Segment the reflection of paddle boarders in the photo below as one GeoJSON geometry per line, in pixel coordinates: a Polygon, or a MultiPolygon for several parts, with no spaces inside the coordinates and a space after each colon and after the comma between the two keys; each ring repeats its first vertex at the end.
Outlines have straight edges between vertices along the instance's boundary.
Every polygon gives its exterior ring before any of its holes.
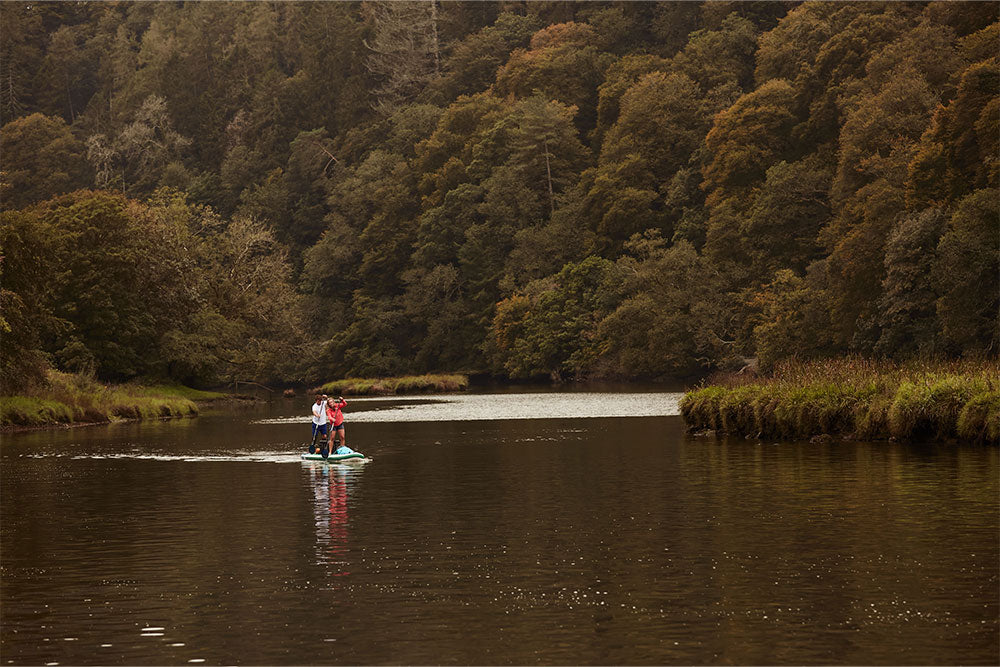
{"type": "MultiPolygon", "coordinates": [[[[343,565],[347,546],[347,530],[348,512],[346,479],[326,465],[316,464],[310,468],[310,480],[313,486],[314,498],[313,508],[317,535],[317,564],[324,565],[335,563],[343,565]]],[[[331,572],[335,577],[350,573],[342,570],[331,572]]]]}
{"type": "Polygon", "coordinates": [[[328,421],[326,408],[325,410],[327,397],[317,393],[312,409],[313,416],[312,421],[312,437],[309,447],[309,453],[314,454],[316,450],[317,437],[323,438],[319,441],[322,443],[321,452],[325,457],[328,452],[326,439],[328,431],[328,421]]]}

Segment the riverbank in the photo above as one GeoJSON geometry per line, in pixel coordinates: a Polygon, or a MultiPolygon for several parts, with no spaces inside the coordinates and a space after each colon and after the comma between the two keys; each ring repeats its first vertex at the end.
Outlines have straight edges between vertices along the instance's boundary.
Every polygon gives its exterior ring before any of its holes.
{"type": "Polygon", "coordinates": [[[463,391],[467,389],[469,384],[468,376],[461,374],[451,374],[441,375],[427,374],[427,375],[386,378],[351,378],[325,383],[314,391],[337,396],[358,395],[365,396],[422,393],[441,393],[463,391]]]}
{"type": "Polygon", "coordinates": [[[1000,444],[1000,366],[995,362],[914,363],[905,365],[850,359],[782,364],[768,377],[745,377],[736,375],[714,378],[712,384],[686,393],[681,403],[681,411],[690,428],[696,431],[717,431],[761,438],[798,439],[832,436],[868,440],[956,440],[979,443],[1000,444]]]}
{"type": "Polygon", "coordinates": [[[198,415],[198,403],[225,398],[226,394],[201,391],[181,386],[159,385],[155,386],[125,385],[108,386],[82,376],[50,371],[47,386],[38,388],[26,395],[0,397],[0,429],[8,431],[29,428],[87,425],[129,420],[143,420],[198,415]]]}

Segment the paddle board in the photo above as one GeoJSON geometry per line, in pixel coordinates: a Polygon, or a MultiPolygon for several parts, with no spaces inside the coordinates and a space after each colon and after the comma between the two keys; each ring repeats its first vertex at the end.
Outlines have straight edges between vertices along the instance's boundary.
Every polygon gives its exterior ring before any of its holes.
{"type": "Polygon", "coordinates": [[[354,459],[364,459],[365,457],[361,452],[351,452],[344,454],[338,454],[332,453],[325,459],[318,453],[313,454],[303,453],[301,456],[302,460],[313,461],[337,462],[354,459]]]}

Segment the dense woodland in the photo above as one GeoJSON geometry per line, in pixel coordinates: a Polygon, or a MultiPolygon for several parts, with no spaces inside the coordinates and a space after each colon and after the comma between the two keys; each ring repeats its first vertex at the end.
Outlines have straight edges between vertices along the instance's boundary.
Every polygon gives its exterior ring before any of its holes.
{"type": "Polygon", "coordinates": [[[236,379],[281,382],[455,370],[519,377],[683,378],[757,357],[764,369],[786,357],[996,357],[1000,334],[1000,165],[1000,4],[992,2],[424,2],[1,2],[0,100],[3,390],[12,393],[41,380],[47,367],[93,375],[102,380],[163,379],[205,386],[236,379]]]}

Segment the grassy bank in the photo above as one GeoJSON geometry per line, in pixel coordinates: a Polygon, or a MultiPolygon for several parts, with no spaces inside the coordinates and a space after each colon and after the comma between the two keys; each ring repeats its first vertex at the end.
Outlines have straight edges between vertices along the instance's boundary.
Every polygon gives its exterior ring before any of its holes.
{"type": "Polygon", "coordinates": [[[453,392],[466,390],[468,386],[468,377],[459,373],[449,375],[427,375],[390,378],[364,379],[352,378],[330,382],[320,386],[317,390],[323,393],[335,395],[386,395],[416,393],[453,392]]]}
{"type": "Polygon", "coordinates": [[[695,430],[714,430],[765,438],[802,439],[820,435],[834,435],[870,440],[955,440],[1000,444],[1000,366],[995,362],[914,363],[902,365],[849,358],[809,363],[789,363],[781,365],[768,377],[727,376],[713,379],[712,384],[687,393],[681,403],[682,414],[689,425],[695,430]]]}
{"type": "Polygon", "coordinates": [[[127,385],[107,386],[85,377],[50,371],[47,385],[36,389],[25,395],[0,397],[0,427],[7,428],[103,423],[131,419],[150,419],[198,414],[197,401],[217,399],[225,395],[212,392],[204,392],[180,386],[149,386],[127,385]]]}

